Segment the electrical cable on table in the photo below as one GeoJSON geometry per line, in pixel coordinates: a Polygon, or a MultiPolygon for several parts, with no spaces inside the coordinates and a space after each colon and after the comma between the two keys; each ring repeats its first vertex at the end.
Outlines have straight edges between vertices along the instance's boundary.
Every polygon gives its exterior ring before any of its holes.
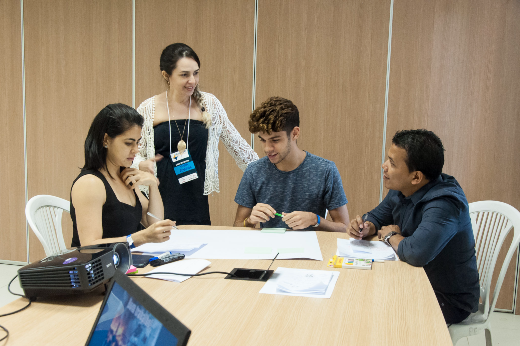
{"type": "MultiPolygon", "coordinates": [[[[14,295],[29,299],[29,303],[24,307],[18,310],[8,313],[0,315],[0,317],[8,316],[19,312],[24,310],[31,305],[32,301],[28,298],[21,294],[18,294],[11,291],[10,286],[14,280],[19,276],[17,275],[9,282],[8,287],[8,292],[14,295]]],[[[4,336],[1,340],[0,338],[0,342],[6,339],[9,335],[9,331],[4,327],[0,325],[0,328],[4,330],[6,332],[6,336],[4,336]]]]}

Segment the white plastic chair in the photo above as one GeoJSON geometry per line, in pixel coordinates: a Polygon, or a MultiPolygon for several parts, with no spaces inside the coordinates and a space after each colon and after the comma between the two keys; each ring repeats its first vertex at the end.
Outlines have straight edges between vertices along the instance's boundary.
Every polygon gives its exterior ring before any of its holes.
{"type": "Polygon", "coordinates": [[[70,212],[70,202],[61,198],[49,195],[38,195],[31,198],[26,205],[25,212],[27,220],[31,228],[40,241],[43,246],[47,256],[63,252],[66,248],[63,237],[61,223],[63,210],[70,212]]]}
{"type": "Polygon", "coordinates": [[[451,325],[449,331],[454,346],[460,338],[478,334],[484,330],[487,346],[492,346],[491,330],[489,318],[495,307],[500,292],[501,286],[511,259],[520,243],[520,212],[509,204],[496,201],[480,201],[469,204],[469,210],[472,221],[476,244],[476,251],[477,265],[479,273],[481,290],[479,310],[460,323],[451,325]],[[513,240],[509,248],[499,274],[490,304],[491,281],[499,253],[506,237],[514,227],[514,235],[513,240]]]}

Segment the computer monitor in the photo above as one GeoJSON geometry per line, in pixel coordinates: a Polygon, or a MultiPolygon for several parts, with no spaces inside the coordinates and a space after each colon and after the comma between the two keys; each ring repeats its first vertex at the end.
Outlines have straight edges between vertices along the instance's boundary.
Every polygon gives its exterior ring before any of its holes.
{"type": "Polygon", "coordinates": [[[187,344],[191,331],[159,304],[123,273],[117,271],[109,284],[104,300],[88,339],[85,345],[116,346],[131,346],[168,345],[183,346],[187,344]]]}

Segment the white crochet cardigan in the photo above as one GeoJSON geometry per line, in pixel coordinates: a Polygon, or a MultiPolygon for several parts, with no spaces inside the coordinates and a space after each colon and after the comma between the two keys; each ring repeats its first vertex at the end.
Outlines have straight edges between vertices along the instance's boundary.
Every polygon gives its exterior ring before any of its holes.
{"type": "MultiPolygon", "coordinates": [[[[204,187],[204,195],[208,195],[213,192],[219,192],[218,165],[218,160],[219,154],[218,147],[219,139],[221,139],[225,147],[235,160],[239,168],[244,171],[249,163],[258,160],[258,155],[253,151],[251,147],[242,137],[230,121],[221,103],[214,95],[205,92],[201,92],[206,110],[211,116],[211,124],[209,128],[206,156],[206,165],[204,187]]],[[[139,147],[139,152],[136,156],[132,165],[133,168],[139,168],[139,163],[145,160],[155,158],[154,135],[153,125],[155,110],[155,95],[141,103],[137,110],[144,118],[144,122],[142,130],[142,138],[139,147]]],[[[146,186],[142,186],[142,190],[147,193],[146,186]]],[[[155,166],[155,176],[157,173],[156,164],[155,166]]]]}

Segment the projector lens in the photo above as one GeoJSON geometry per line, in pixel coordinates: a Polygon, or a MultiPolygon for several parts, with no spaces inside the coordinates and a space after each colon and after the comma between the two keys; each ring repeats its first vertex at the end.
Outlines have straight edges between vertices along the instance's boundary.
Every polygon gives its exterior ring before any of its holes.
{"type": "Polygon", "coordinates": [[[113,257],[114,267],[117,268],[119,266],[120,260],[119,254],[115,252],[113,255],[113,257]]]}

